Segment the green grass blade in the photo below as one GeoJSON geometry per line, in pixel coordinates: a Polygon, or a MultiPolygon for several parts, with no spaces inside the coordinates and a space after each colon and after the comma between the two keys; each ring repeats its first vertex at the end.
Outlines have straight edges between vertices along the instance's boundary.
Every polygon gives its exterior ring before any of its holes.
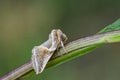
{"type": "MultiPolygon", "coordinates": [[[[68,54],[64,55],[60,57],[56,57],[58,58],[52,60],[48,63],[47,68],[57,65],[63,63],[72,59],[86,54],[94,50],[99,47],[103,46],[104,44],[105,43],[101,43],[99,44],[93,45],[77,50],[76,50],[68,54]]],[[[103,29],[99,32],[97,33],[102,33],[116,30],[120,30],[120,19],[117,20],[117,21],[110,25],[109,25],[103,29]]],[[[115,36],[114,40],[118,40],[120,38],[120,36],[116,36],[119,37],[119,38],[117,38],[115,36]]]]}

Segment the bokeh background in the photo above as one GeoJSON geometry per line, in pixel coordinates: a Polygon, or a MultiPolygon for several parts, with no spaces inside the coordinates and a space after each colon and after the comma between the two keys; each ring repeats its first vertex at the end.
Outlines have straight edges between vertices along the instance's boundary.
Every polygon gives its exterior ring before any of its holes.
{"type": "MultiPolygon", "coordinates": [[[[120,17],[120,0],[0,0],[0,76],[2,76],[12,70],[20,66],[30,60],[31,56],[31,50],[33,46],[41,44],[43,42],[48,39],[48,35],[51,31],[52,29],[57,28],[61,29],[68,37],[68,42],[75,40],[82,37],[88,36],[94,34],[102,29],[107,25],[111,24],[112,23],[120,17]]],[[[70,61],[56,67],[51,68],[44,71],[42,74],[38,75],[31,75],[31,76],[24,79],[25,80],[120,80],[120,43],[115,43],[117,44],[112,44],[101,47],[94,51],[89,54],[85,55],[70,61]]]]}

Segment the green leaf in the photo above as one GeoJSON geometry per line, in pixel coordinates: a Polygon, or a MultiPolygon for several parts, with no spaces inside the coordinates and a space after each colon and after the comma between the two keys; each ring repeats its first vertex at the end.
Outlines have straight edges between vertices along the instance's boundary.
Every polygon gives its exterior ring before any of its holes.
{"type": "Polygon", "coordinates": [[[111,31],[116,30],[120,30],[120,19],[119,19],[113,23],[110,25],[109,25],[103,29],[98,33],[101,33],[111,31]]]}

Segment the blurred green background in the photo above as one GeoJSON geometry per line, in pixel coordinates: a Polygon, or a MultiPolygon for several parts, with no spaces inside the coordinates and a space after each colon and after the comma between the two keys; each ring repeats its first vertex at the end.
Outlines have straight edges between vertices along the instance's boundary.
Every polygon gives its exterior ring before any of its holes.
{"type": "MultiPolygon", "coordinates": [[[[0,0],[0,76],[4,76],[3,75],[20,66],[25,63],[31,59],[31,50],[33,46],[38,45],[42,43],[46,40],[48,39],[48,35],[51,31],[52,29],[57,28],[61,29],[68,37],[68,42],[75,40],[82,37],[88,36],[94,34],[104,28],[105,26],[110,24],[116,20],[120,17],[120,0],[0,0]]],[[[25,80],[120,80],[120,43],[115,43],[117,44],[113,44],[107,45],[98,49],[94,51],[89,54],[85,55],[70,61],[59,66],[55,67],[45,70],[42,74],[38,75],[31,75],[31,76],[24,79],[25,80]]]]}

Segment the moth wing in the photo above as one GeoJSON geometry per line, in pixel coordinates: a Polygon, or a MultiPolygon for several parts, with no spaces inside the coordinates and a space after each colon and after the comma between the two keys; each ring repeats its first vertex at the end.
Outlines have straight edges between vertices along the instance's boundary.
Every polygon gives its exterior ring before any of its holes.
{"type": "Polygon", "coordinates": [[[50,52],[48,48],[47,50],[47,48],[42,46],[43,47],[37,47],[33,48],[32,53],[33,53],[32,56],[32,65],[36,73],[37,74],[41,73],[44,69],[46,65],[51,57],[53,53],[50,52]]]}

